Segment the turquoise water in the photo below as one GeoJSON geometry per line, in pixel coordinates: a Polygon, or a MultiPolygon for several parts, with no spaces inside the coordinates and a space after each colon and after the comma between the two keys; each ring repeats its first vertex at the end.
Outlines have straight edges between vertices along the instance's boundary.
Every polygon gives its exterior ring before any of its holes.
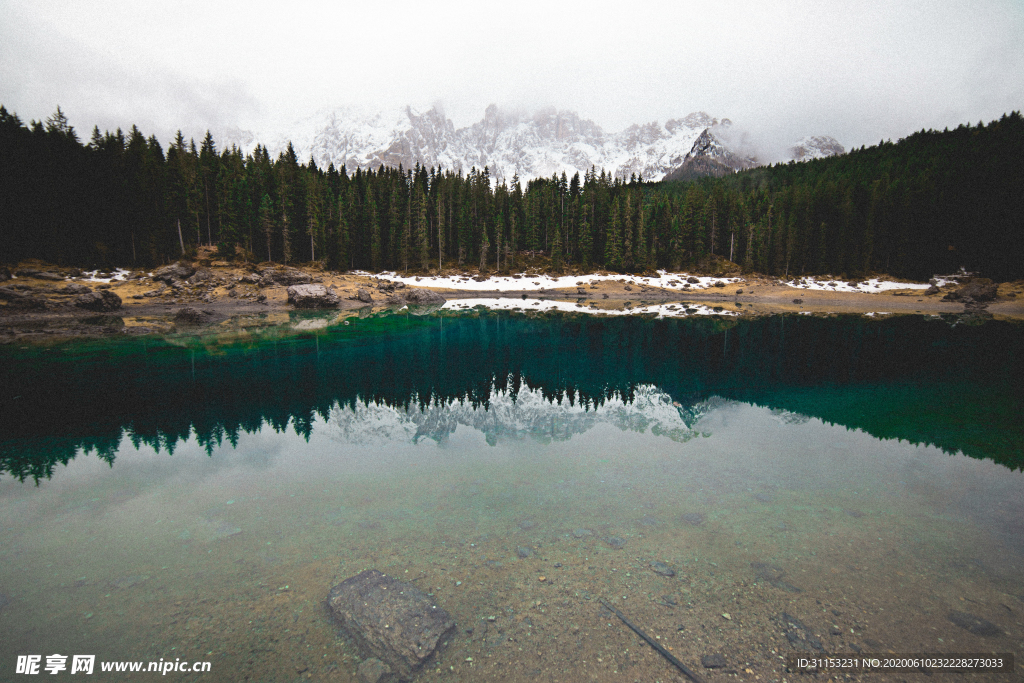
{"type": "Polygon", "coordinates": [[[1020,652],[1024,591],[1024,496],[1020,327],[998,322],[967,326],[957,319],[776,316],[754,320],[648,320],[477,313],[466,315],[350,319],[347,325],[307,316],[270,328],[253,319],[213,335],[0,348],[3,428],[0,444],[0,679],[15,678],[17,655],[95,654],[98,661],[209,661],[210,673],[169,673],[168,680],[356,681],[358,654],[339,634],[322,605],[332,584],[372,566],[413,582],[455,616],[460,631],[422,677],[441,680],[672,680],[678,672],[599,606],[604,597],[705,677],[787,678],[780,658],[791,652],[1020,652]],[[968,612],[997,629],[971,632],[949,617],[968,612]],[[703,669],[701,657],[722,653],[726,669],[703,669]],[[675,576],[656,574],[651,562],[668,564],[675,576]]]}

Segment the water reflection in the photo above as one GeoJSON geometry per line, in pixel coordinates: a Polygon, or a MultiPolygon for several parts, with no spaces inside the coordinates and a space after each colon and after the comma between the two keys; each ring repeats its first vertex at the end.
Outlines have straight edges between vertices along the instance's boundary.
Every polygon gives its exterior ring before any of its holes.
{"type": "Polygon", "coordinates": [[[1020,382],[1024,340],[1017,325],[995,322],[970,327],[911,317],[872,322],[859,317],[818,318],[795,316],[741,320],[671,320],[607,319],[561,315],[540,318],[505,312],[369,318],[309,331],[293,329],[318,318],[294,319],[289,327],[260,331],[241,326],[219,335],[0,349],[0,382],[13,390],[0,395],[0,470],[22,479],[46,478],[81,451],[94,451],[111,463],[123,438],[169,452],[193,436],[209,451],[268,425],[279,431],[289,427],[308,438],[314,421],[341,407],[432,408],[447,405],[489,406],[496,397],[515,404],[523,387],[558,405],[583,406],[584,413],[614,398],[632,402],[639,387],[655,387],[686,412],[717,396],[816,417],[885,438],[897,438],[999,462],[1018,470],[1024,463],[1024,383],[1020,382]]]}
{"type": "Polygon", "coordinates": [[[948,455],[934,447],[887,440],[794,413],[716,397],[684,406],[654,384],[637,384],[628,396],[609,394],[599,404],[549,400],[540,388],[493,389],[484,401],[358,401],[316,414],[305,425],[257,426],[218,446],[191,436],[178,440],[172,458],[124,436],[113,450],[115,468],[94,457],[76,457],[53,478],[28,487],[7,476],[0,484],[0,627],[0,660],[7,667],[18,653],[91,653],[108,660],[211,660],[214,680],[358,680],[356,651],[339,637],[321,608],[328,588],[370,566],[400,577],[430,593],[459,623],[459,632],[424,677],[452,680],[667,680],[668,666],[603,612],[597,598],[606,598],[702,672],[701,658],[721,655],[727,668],[774,681],[786,675],[778,657],[789,652],[915,651],[934,652],[1019,651],[1022,641],[1014,621],[1024,580],[1024,475],[988,461],[948,455]],[[996,632],[975,634],[950,616],[964,612],[991,623],[996,632]]]}

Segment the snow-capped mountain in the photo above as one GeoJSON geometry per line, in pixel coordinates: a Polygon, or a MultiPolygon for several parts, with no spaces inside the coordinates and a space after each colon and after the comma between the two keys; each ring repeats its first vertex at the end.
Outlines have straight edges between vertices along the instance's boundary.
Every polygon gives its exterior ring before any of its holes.
{"type": "MultiPolygon", "coordinates": [[[[287,134],[268,139],[248,131],[231,131],[221,138],[228,144],[236,144],[248,153],[258,144],[265,144],[273,157],[285,149],[290,139],[301,162],[312,158],[320,168],[374,169],[382,165],[412,167],[417,164],[465,173],[474,167],[481,171],[486,165],[494,179],[510,182],[517,173],[521,181],[565,173],[569,176],[595,168],[625,179],[634,174],[648,180],[659,180],[688,163],[687,175],[720,174],[757,165],[757,159],[741,150],[748,146],[731,141],[729,119],[719,120],[701,111],[679,119],[634,125],[616,133],[605,133],[597,124],[571,111],[548,108],[532,113],[502,110],[491,104],[480,121],[458,130],[437,106],[421,113],[411,107],[383,112],[367,112],[352,108],[325,111],[289,126],[287,134]]],[[[830,139],[806,137],[803,141],[830,139]]]]}
{"type": "Polygon", "coordinates": [[[803,161],[844,154],[846,149],[836,140],[829,136],[807,136],[798,141],[790,150],[793,159],[797,161],[803,161]]]}
{"type": "MultiPolygon", "coordinates": [[[[673,180],[707,176],[720,176],[759,165],[756,157],[734,152],[714,133],[712,128],[707,128],[700,134],[680,166],[664,176],[666,180],[673,180]]],[[[722,127],[728,129],[728,118],[722,127]]]]}

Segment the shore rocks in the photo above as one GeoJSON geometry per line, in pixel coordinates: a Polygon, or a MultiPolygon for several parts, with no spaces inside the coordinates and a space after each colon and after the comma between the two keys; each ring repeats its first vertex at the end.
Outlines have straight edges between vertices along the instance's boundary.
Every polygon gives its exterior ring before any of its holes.
{"type": "Polygon", "coordinates": [[[191,264],[184,262],[178,262],[155,270],[153,274],[153,280],[160,281],[170,284],[177,280],[186,280],[196,272],[196,268],[191,264]]]}
{"type": "Polygon", "coordinates": [[[116,294],[109,290],[99,290],[101,291],[90,292],[79,295],[74,300],[74,306],[92,311],[103,312],[113,311],[121,308],[122,304],[122,299],[116,294]]]}
{"type": "Polygon", "coordinates": [[[435,291],[426,289],[408,289],[402,296],[409,305],[422,305],[443,304],[447,301],[443,296],[435,291]]]}
{"type": "Polygon", "coordinates": [[[287,287],[287,302],[298,308],[316,309],[323,308],[336,308],[340,302],[340,298],[321,284],[300,284],[287,287]]]}
{"type": "Polygon", "coordinates": [[[360,287],[357,291],[356,299],[364,303],[372,303],[373,301],[372,297],[369,291],[360,287]]]}
{"type": "Polygon", "coordinates": [[[93,290],[89,287],[79,283],[71,283],[60,289],[56,290],[58,293],[65,294],[71,294],[78,295],[87,293],[93,290]]]}
{"type": "Polygon", "coordinates": [[[276,284],[290,286],[311,283],[313,279],[310,275],[300,270],[288,267],[278,269],[268,268],[261,271],[262,281],[263,285],[276,284]]]}
{"type": "Polygon", "coordinates": [[[187,306],[178,310],[174,318],[175,322],[189,324],[198,324],[203,321],[204,315],[201,311],[192,307],[187,306]]]}
{"type": "Polygon", "coordinates": [[[216,275],[210,270],[206,268],[201,268],[188,278],[188,284],[197,284],[201,282],[205,282],[211,280],[217,280],[216,275]]]}
{"type": "Polygon", "coordinates": [[[377,658],[400,680],[407,680],[420,669],[446,642],[456,631],[456,622],[428,596],[412,584],[401,582],[374,569],[368,569],[331,588],[328,597],[328,608],[357,647],[363,659],[377,658]]]}
{"type": "Polygon", "coordinates": [[[0,287],[0,300],[6,301],[10,307],[22,309],[44,309],[48,306],[45,299],[25,292],[19,291],[13,287],[7,287],[0,287]]]}
{"type": "Polygon", "coordinates": [[[989,280],[981,279],[973,281],[943,297],[942,301],[966,302],[964,303],[979,302],[985,302],[994,300],[997,295],[997,285],[989,280]]]}

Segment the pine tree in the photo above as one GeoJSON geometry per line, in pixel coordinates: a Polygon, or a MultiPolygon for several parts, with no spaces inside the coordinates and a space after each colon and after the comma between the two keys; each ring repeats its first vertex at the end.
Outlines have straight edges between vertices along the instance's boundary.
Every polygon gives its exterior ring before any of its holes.
{"type": "Polygon", "coordinates": [[[605,247],[605,263],[608,268],[614,270],[620,269],[622,265],[621,238],[621,223],[618,196],[613,200],[610,212],[605,247]]]}
{"type": "Polygon", "coordinates": [[[271,248],[274,235],[274,209],[272,200],[268,194],[264,194],[261,199],[260,206],[260,225],[265,237],[267,252],[267,261],[273,261],[271,248]]]}
{"type": "Polygon", "coordinates": [[[429,268],[429,237],[428,210],[427,199],[423,189],[423,185],[418,183],[415,201],[415,219],[416,223],[415,232],[415,238],[416,250],[420,269],[426,272],[429,268]]]}

